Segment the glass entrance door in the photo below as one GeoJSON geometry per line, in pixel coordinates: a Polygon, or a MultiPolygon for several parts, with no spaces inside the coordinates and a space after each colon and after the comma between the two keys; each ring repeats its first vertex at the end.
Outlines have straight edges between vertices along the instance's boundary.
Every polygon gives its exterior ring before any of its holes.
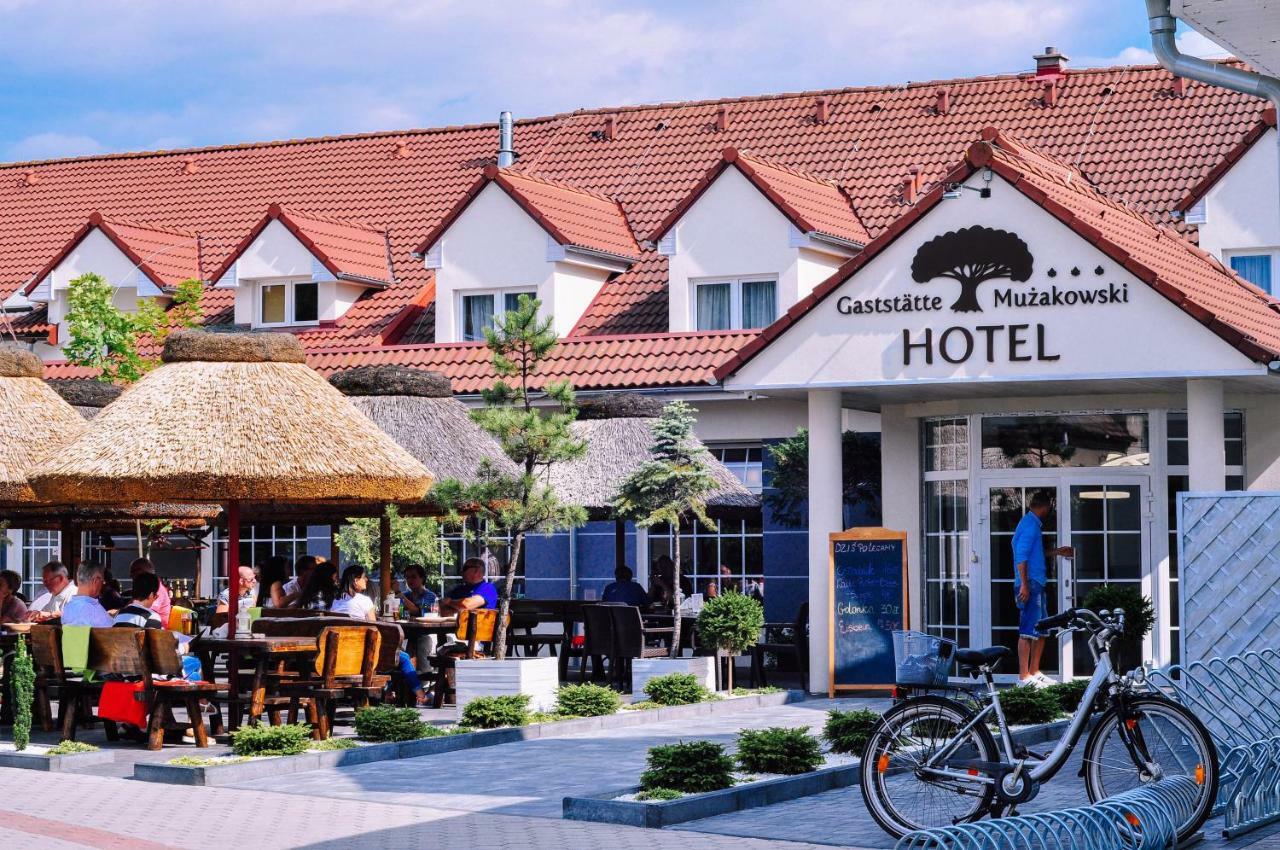
{"type": "MultiPolygon", "coordinates": [[[[1016,679],[1019,611],[1015,599],[1015,566],[1012,547],[1012,537],[1034,493],[1045,492],[1054,500],[1050,513],[1043,523],[1043,537],[1046,548],[1053,549],[1059,546],[1059,503],[1057,483],[1050,479],[1015,483],[996,482],[987,485],[988,537],[988,555],[990,594],[991,645],[1007,646],[1013,652],[1011,660],[1001,665],[1001,672],[1006,679],[1011,673],[1016,679]]],[[[1053,564],[1047,559],[1047,580],[1045,594],[1046,617],[1061,611],[1062,597],[1061,583],[1053,564]]],[[[1060,674],[1062,665],[1056,641],[1050,641],[1045,646],[1041,661],[1041,669],[1047,676],[1060,674]]]]}

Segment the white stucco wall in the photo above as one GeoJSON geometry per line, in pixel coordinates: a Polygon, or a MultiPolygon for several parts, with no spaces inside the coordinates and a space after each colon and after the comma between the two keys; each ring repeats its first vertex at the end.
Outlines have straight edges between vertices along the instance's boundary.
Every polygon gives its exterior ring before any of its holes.
{"type": "MultiPolygon", "coordinates": [[[[779,439],[794,436],[798,428],[805,427],[807,422],[807,403],[803,397],[741,399],[737,398],[717,400],[697,396],[686,399],[697,411],[697,435],[703,442],[757,442],[767,439],[779,439]]],[[[880,414],[845,409],[843,413],[843,428],[847,431],[874,433],[880,430],[880,414]]]]}
{"type": "MultiPolygon", "coordinates": [[[[1276,130],[1272,129],[1256,142],[1204,196],[1205,220],[1199,227],[1199,245],[1224,260],[1233,252],[1246,253],[1259,248],[1280,253],[1280,155],[1277,151],[1276,130]]],[[[1274,289],[1280,269],[1273,260],[1272,279],[1274,289]]]]}
{"type": "Polygon", "coordinates": [[[311,277],[313,256],[279,220],[272,220],[236,261],[237,276],[242,280],[276,277],[311,277]]]}
{"type": "Polygon", "coordinates": [[[460,339],[461,325],[458,314],[458,294],[463,291],[514,288],[537,289],[540,299],[547,305],[554,269],[546,257],[546,232],[535,222],[498,186],[492,183],[483,189],[441,238],[442,265],[436,272],[436,301],[435,338],[437,342],[452,342],[460,339]]]}
{"type": "MultiPolygon", "coordinates": [[[[820,284],[838,270],[847,257],[832,254],[806,248],[798,249],[797,262],[797,300],[809,294],[820,284]]],[[[795,302],[789,301],[784,303],[780,302],[779,315],[795,302]]]]}
{"type": "Polygon", "coordinates": [[[542,302],[544,313],[550,311],[553,318],[555,332],[562,337],[568,335],[610,275],[608,271],[567,262],[549,263],[552,267],[552,277],[539,288],[539,298],[542,302]]]}
{"type": "Polygon", "coordinates": [[[346,313],[346,312],[365,291],[365,287],[343,281],[321,281],[318,287],[318,314],[320,322],[335,321],[346,313]]]}

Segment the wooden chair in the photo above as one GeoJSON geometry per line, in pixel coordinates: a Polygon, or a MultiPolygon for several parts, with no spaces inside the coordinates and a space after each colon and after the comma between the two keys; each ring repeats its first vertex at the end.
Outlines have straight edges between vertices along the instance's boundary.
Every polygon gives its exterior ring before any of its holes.
{"type": "Polygon", "coordinates": [[[592,680],[606,679],[611,685],[617,677],[618,660],[618,650],[613,617],[610,608],[619,607],[609,603],[596,603],[583,606],[584,628],[583,660],[580,670],[580,681],[587,681],[588,658],[590,662],[592,680]]]}
{"type": "Polygon", "coordinates": [[[751,649],[752,665],[752,687],[768,686],[764,661],[765,653],[774,653],[779,659],[791,658],[800,671],[802,689],[808,691],[808,645],[809,609],[807,601],[799,606],[796,618],[793,623],[765,623],[766,641],[757,644],[751,649]],[[769,632],[790,626],[793,635],[789,641],[768,642],[769,632]]]}
{"type": "MultiPolygon", "coordinates": [[[[375,673],[372,685],[365,690],[370,701],[379,702],[384,700],[388,685],[394,690],[399,703],[406,705],[413,704],[405,699],[405,686],[399,673],[398,652],[404,640],[403,630],[396,623],[380,622],[371,622],[367,624],[377,629],[381,636],[381,645],[375,667],[375,673]]],[[[283,636],[317,636],[328,626],[351,626],[352,619],[344,616],[329,616],[321,618],[261,618],[253,624],[252,631],[256,634],[283,636]]],[[[288,671],[278,670],[273,675],[286,678],[290,675],[288,671]]],[[[351,687],[363,688],[362,683],[351,687]]]]}
{"type": "Polygon", "coordinates": [[[614,686],[627,693],[630,689],[632,660],[668,657],[671,640],[674,635],[674,627],[650,627],[645,625],[640,609],[634,606],[620,605],[609,605],[607,610],[611,617],[614,635],[614,658],[611,666],[619,668],[611,671],[614,686]]]}
{"type": "Polygon", "coordinates": [[[467,646],[461,654],[439,653],[431,660],[435,671],[435,682],[433,688],[433,708],[439,708],[443,706],[447,697],[456,695],[456,657],[471,659],[486,657],[487,653],[481,646],[493,642],[496,633],[497,611],[493,609],[464,610],[459,612],[457,635],[467,646]]]}
{"type": "MultiPolygon", "coordinates": [[[[156,629],[140,630],[143,640],[145,697],[149,707],[148,750],[161,749],[165,731],[184,731],[190,726],[197,747],[208,747],[208,740],[201,700],[205,700],[215,707],[210,723],[214,735],[223,734],[222,715],[217,703],[228,694],[227,686],[208,682],[192,682],[184,679],[177,638],[172,632],[156,629]],[[185,706],[189,723],[179,723],[173,716],[172,707],[179,703],[185,706]],[[156,680],[156,675],[169,678],[156,680]]],[[[124,628],[103,631],[126,631],[124,628]]]]}
{"type": "Polygon", "coordinates": [[[551,655],[556,655],[556,650],[561,641],[561,635],[557,633],[540,633],[535,631],[540,624],[559,619],[553,608],[544,601],[524,599],[511,600],[510,623],[507,636],[507,644],[510,649],[519,651],[522,656],[533,657],[539,655],[544,646],[549,648],[551,655]]]}
{"type": "Polygon", "coordinates": [[[307,718],[313,728],[313,736],[320,741],[329,737],[337,705],[344,698],[350,699],[357,709],[368,705],[367,689],[374,687],[375,670],[381,644],[379,629],[370,624],[325,626],[318,637],[319,652],[316,657],[313,676],[280,682],[277,693],[290,698],[290,722],[295,722],[300,704],[306,703],[307,718]]]}
{"type": "Polygon", "coordinates": [[[118,740],[118,726],[112,721],[99,719],[94,712],[102,689],[102,681],[88,681],[67,670],[64,665],[61,641],[61,627],[49,625],[34,625],[29,634],[30,646],[37,675],[35,690],[35,704],[44,732],[54,729],[50,700],[58,699],[58,724],[64,739],[74,740],[77,727],[101,723],[109,741],[118,740]]]}

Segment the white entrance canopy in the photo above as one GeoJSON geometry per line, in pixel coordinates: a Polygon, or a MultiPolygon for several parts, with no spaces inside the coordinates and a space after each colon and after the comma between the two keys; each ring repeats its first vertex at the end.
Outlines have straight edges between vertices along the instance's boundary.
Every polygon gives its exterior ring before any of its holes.
{"type": "Polygon", "coordinates": [[[1280,0],[1172,0],[1170,7],[1172,14],[1214,42],[1228,50],[1260,71],[1272,76],[1280,76],[1280,0]]]}

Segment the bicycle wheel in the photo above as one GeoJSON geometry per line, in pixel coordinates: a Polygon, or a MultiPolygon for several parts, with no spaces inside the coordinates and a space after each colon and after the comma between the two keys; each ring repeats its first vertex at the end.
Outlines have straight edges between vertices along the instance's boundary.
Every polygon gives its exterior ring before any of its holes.
{"type": "Polygon", "coordinates": [[[978,819],[987,813],[994,793],[993,786],[979,782],[928,776],[922,769],[928,760],[958,737],[960,743],[941,765],[964,774],[972,761],[998,761],[995,741],[983,723],[961,733],[975,713],[955,701],[937,696],[926,696],[902,702],[884,715],[872,734],[861,758],[862,794],[869,813],[885,831],[898,838],[914,830],[947,826],[978,819]]]}
{"type": "Polygon", "coordinates": [[[1184,775],[1194,779],[1203,788],[1193,811],[1179,828],[1178,840],[1181,844],[1197,832],[1210,814],[1218,792],[1219,768],[1216,748],[1203,724],[1185,707],[1161,697],[1142,697],[1129,701],[1132,717],[1124,723],[1114,707],[1104,712],[1089,738],[1083,755],[1086,790],[1092,803],[1168,776],[1184,775]],[[1123,734],[1130,735],[1136,747],[1145,750],[1151,762],[1157,769],[1153,771],[1137,763],[1124,739],[1123,734]]]}

